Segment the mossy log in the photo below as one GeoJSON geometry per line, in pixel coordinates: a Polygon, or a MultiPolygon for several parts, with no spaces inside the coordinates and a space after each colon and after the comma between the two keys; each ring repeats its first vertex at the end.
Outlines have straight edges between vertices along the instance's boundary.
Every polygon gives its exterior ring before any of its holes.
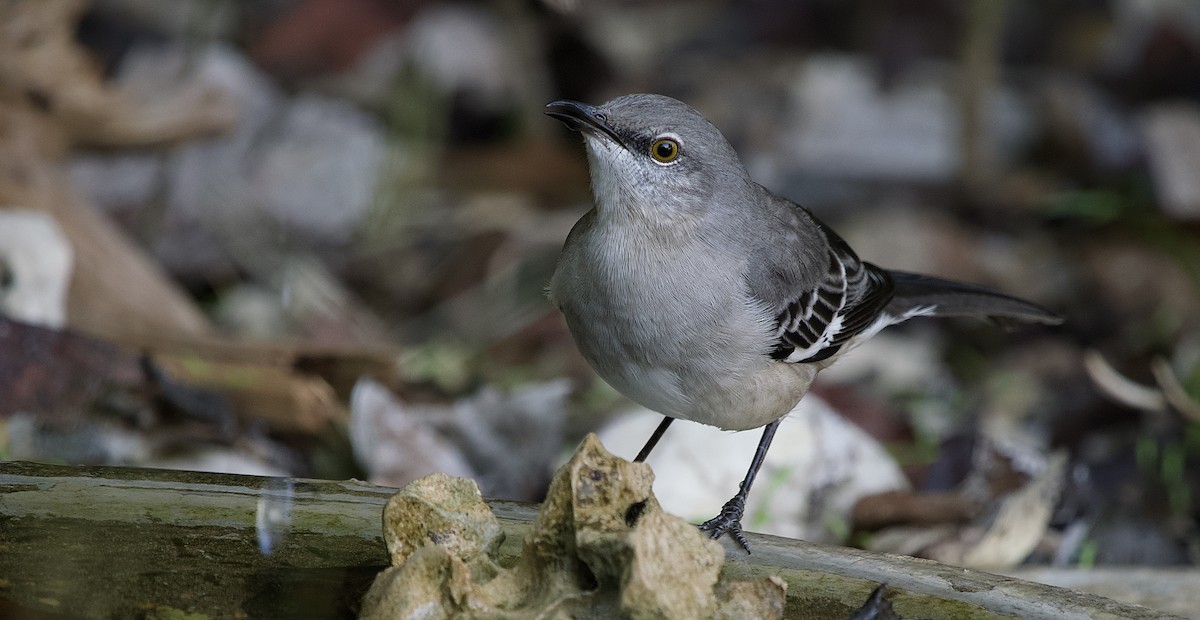
{"type": "MultiPolygon", "coordinates": [[[[380,526],[383,506],[396,490],[355,481],[322,481],[108,467],[78,467],[13,462],[0,464],[0,617],[77,618],[102,617],[254,617],[325,618],[353,617],[373,577],[389,564],[380,526]]],[[[1168,618],[1172,616],[1096,596],[925,561],[765,536],[751,536],[752,556],[731,550],[724,570],[739,580],[777,575],[788,581],[786,618],[847,618],[879,582],[889,583],[888,596],[903,617],[1006,618],[1168,618]]],[[[534,506],[489,501],[507,536],[499,552],[501,562],[515,559],[536,510],[534,506]]]]}

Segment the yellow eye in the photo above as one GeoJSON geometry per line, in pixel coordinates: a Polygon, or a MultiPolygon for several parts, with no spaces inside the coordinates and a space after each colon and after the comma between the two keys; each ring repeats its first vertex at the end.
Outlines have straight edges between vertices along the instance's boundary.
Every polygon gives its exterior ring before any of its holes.
{"type": "Polygon", "coordinates": [[[651,146],[650,151],[651,156],[657,161],[661,163],[671,163],[679,156],[680,150],[679,144],[676,140],[669,138],[659,138],[654,141],[651,146]]]}

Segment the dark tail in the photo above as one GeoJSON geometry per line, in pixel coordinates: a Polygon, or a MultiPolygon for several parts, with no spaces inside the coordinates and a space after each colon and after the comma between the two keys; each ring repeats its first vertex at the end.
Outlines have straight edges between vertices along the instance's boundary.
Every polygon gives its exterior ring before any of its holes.
{"type": "Polygon", "coordinates": [[[901,319],[913,316],[963,316],[995,319],[1005,323],[1010,320],[1056,325],[1064,322],[1061,317],[1034,304],[1017,298],[974,285],[906,272],[889,271],[895,285],[893,298],[885,310],[888,315],[901,319]]]}

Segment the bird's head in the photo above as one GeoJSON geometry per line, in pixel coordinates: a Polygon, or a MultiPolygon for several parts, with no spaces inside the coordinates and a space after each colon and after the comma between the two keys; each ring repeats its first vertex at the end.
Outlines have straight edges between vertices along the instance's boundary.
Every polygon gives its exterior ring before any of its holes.
{"type": "Polygon", "coordinates": [[[587,149],[594,195],[600,212],[628,212],[661,221],[698,218],[715,205],[733,204],[737,201],[723,200],[722,194],[749,190],[750,180],[735,151],[717,128],[690,106],[669,97],[650,94],[633,94],[619,97],[599,106],[564,100],[548,104],[545,112],[583,135],[587,149]]]}

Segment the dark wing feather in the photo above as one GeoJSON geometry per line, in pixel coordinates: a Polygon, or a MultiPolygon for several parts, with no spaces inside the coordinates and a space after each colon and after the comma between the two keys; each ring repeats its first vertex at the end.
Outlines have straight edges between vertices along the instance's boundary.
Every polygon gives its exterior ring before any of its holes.
{"type": "Polygon", "coordinates": [[[818,362],[835,354],[852,338],[871,329],[879,321],[893,294],[893,281],[887,272],[869,263],[862,262],[842,239],[813,217],[829,243],[829,263],[820,283],[812,289],[801,293],[784,306],[776,318],[779,341],[771,354],[773,358],[790,362],[818,362]]]}
{"type": "Polygon", "coordinates": [[[1001,321],[1018,321],[1057,325],[1064,321],[1061,317],[1030,302],[972,284],[947,280],[926,275],[894,271],[889,271],[895,285],[895,293],[887,308],[886,312],[900,319],[915,315],[948,316],[965,316],[985,318],[1001,321]]]}

